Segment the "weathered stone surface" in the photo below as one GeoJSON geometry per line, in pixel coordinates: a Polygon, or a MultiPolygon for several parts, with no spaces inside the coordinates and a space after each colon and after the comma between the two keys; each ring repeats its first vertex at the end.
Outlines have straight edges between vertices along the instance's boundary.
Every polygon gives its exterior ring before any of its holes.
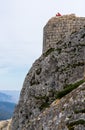
{"type": "Polygon", "coordinates": [[[60,17],[54,17],[50,19],[44,28],[43,44],[43,53],[45,52],[50,48],[56,48],[57,46],[56,44],[61,42],[62,41],[69,38],[68,37],[68,36],[78,31],[82,28],[85,27],[85,18],[83,17],[77,17],[73,14],[69,15],[64,15],[60,17]]]}
{"type": "Polygon", "coordinates": [[[2,121],[0,123],[0,130],[11,130],[11,118],[10,120],[2,121]]]}
{"type": "MultiPolygon", "coordinates": [[[[67,32],[68,28],[67,23],[64,19],[64,15],[63,17],[51,19],[47,24],[45,28],[45,38],[46,40],[47,38],[49,33],[51,32],[52,37],[50,37],[50,41],[48,43],[45,39],[43,45],[44,47],[43,53],[39,59],[35,61],[35,62],[26,77],[23,86],[21,93],[19,102],[15,110],[12,123],[12,130],[55,130],[55,126],[57,130],[65,130],[60,128],[58,129],[55,124],[53,129],[49,127],[50,126],[48,124],[47,126],[42,128],[42,127],[41,123],[45,123],[47,119],[48,123],[49,124],[50,119],[48,117],[49,115],[45,118],[40,117],[42,121],[39,122],[39,128],[37,122],[35,124],[34,119],[36,120],[37,118],[45,109],[47,107],[56,99],[56,95],[60,90],[64,90],[67,86],[67,85],[72,83],[72,84],[84,78],[84,61],[85,57],[84,53],[85,43],[85,28],[84,26],[85,22],[85,18],[82,18],[82,23],[80,27],[74,31],[71,31],[71,33],[67,32]],[[62,38],[57,40],[57,36],[61,35],[61,33],[56,31],[54,32],[53,28],[58,29],[57,24],[61,23],[63,23],[67,33],[65,34],[65,38],[61,37],[62,38]],[[29,125],[32,121],[33,119],[33,124],[29,125]],[[50,44],[52,46],[47,46],[50,44]],[[54,25],[55,22],[55,27],[54,25]]],[[[76,21],[80,18],[78,18],[73,15],[69,15],[71,16],[65,16],[65,19],[72,24],[72,28],[74,27],[73,25],[73,21],[76,21]],[[75,20],[72,19],[76,18],[75,19],[75,20]]],[[[62,116],[62,112],[63,111],[56,110],[60,112],[60,117],[62,116]]],[[[62,24],[61,26],[59,25],[62,33],[62,24]]],[[[61,107],[62,105],[62,100],[60,105],[61,107]]],[[[63,113],[66,117],[66,112],[64,113],[63,113]]],[[[57,125],[58,124],[58,120],[56,120],[57,125]]],[[[70,107],[70,103],[69,105],[68,109],[70,107]]],[[[51,106],[51,108],[49,110],[53,108],[51,106]]],[[[54,115],[54,117],[56,116],[58,115],[54,115]]],[[[78,130],[77,128],[74,130],[78,130]]],[[[75,97],[77,93],[77,92],[76,92],[75,97]]],[[[68,110],[67,112],[69,115],[68,110]]],[[[79,126],[82,127],[83,129],[83,126],[79,126]]],[[[79,93],[79,96],[81,96],[79,93]]],[[[60,127],[63,128],[63,127],[64,126],[60,127]]],[[[81,19],[80,22],[81,24],[81,19]]],[[[80,104],[82,103],[81,101],[80,104]]],[[[63,121],[65,120],[60,120],[63,121]]]]}
{"type": "Polygon", "coordinates": [[[55,100],[48,109],[47,109],[36,118],[37,119],[30,120],[30,122],[28,122],[26,126],[23,130],[85,130],[85,83],[81,85],[76,89],[61,99],[59,100],[55,100]]]}

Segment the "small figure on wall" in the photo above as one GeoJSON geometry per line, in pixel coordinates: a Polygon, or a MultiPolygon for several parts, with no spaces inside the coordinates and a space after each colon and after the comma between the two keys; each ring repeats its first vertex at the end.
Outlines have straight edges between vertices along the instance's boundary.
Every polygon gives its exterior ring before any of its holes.
{"type": "Polygon", "coordinates": [[[58,16],[62,16],[59,12],[55,15],[58,16]]]}

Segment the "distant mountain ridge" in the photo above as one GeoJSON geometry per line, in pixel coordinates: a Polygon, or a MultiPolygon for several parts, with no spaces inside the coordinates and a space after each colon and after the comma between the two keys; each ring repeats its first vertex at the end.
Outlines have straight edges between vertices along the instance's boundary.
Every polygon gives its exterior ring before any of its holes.
{"type": "Polygon", "coordinates": [[[19,98],[20,91],[14,90],[0,90],[0,101],[3,101],[7,102],[5,101],[10,102],[17,103],[19,98]]]}
{"type": "Polygon", "coordinates": [[[0,92],[0,101],[1,101],[5,102],[3,101],[10,102],[12,97],[11,96],[4,93],[0,92]]]}
{"type": "Polygon", "coordinates": [[[6,120],[11,118],[13,114],[14,110],[15,107],[18,101],[19,97],[19,91],[14,91],[16,90],[12,91],[14,90],[1,90],[0,93],[0,120],[6,120]]]}
{"type": "Polygon", "coordinates": [[[14,109],[16,105],[15,103],[7,102],[1,102],[0,100],[0,120],[6,120],[11,118],[13,114],[14,110],[14,109]]]}

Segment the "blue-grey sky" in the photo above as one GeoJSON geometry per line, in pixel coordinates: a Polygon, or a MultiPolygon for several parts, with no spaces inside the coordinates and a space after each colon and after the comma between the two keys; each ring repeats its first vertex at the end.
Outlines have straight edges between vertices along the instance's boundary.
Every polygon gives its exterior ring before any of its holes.
{"type": "Polygon", "coordinates": [[[85,0],[0,0],[0,90],[4,90],[2,89],[8,90],[12,89],[13,90],[20,90],[22,87],[23,82],[26,75],[26,74],[32,65],[33,62],[40,56],[42,52],[43,36],[43,28],[44,26],[51,17],[55,16],[56,13],[59,12],[62,14],[69,14],[74,13],[78,16],[85,16],[85,0]]]}

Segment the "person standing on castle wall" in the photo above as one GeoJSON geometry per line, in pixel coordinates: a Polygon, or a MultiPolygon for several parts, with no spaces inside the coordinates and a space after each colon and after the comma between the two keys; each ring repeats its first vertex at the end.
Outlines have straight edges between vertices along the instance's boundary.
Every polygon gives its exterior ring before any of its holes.
{"type": "Polygon", "coordinates": [[[59,12],[55,15],[58,16],[62,16],[59,12]]]}

